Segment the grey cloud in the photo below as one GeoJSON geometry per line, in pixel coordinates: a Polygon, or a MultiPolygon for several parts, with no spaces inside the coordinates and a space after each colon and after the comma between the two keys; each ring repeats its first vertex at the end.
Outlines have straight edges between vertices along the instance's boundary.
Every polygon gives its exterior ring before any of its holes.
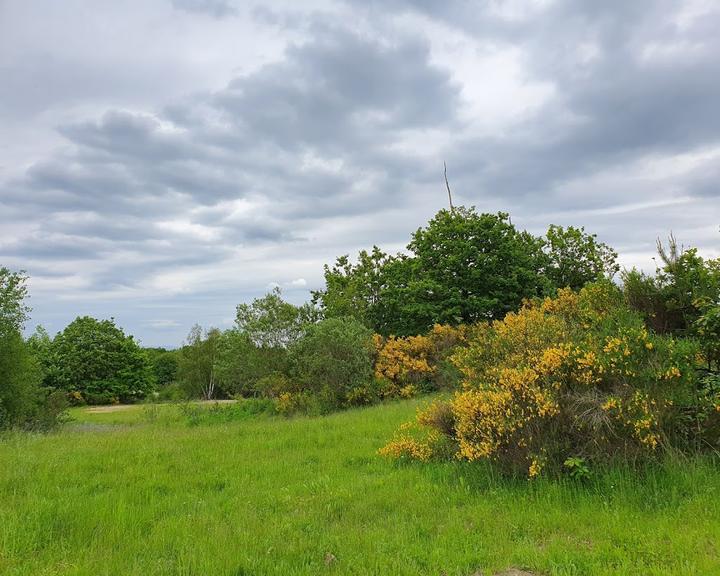
{"type": "MultiPolygon", "coordinates": [[[[57,323],[70,318],[52,302],[57,297],[73,299],[73,312],[109,316],[121,308],[125,325],[148,335],[148,343],[177,343],[193,322],[221,324],[238,302],[258,295],[269,282],[306,278],[311,289],[320,286],[323,262],[374,243],[399,249],[412,231],[446,203],[441,162],[447,160],[456,201],[511,212],[515,223],[540,233],[551,223],[583,225],[620,249],[636,255],[652,253],[654,239],[672,228],[706,248],[716,241],[709,224],[718,219],[717,194],[718,159],[709,156],[676,174],[644,174],[638,164],[647,156],[674,163],[678,154],[691,155],[720,146],[720,118],[715,109],[720,96],[720,12],[713,8],[701,18],[679,24],[671,19],[679,5],[671,1],[605,2],[560,0],[508,15],[508,4],[393,0],[389,2],[343,2],[315,12],[298,5],[247,7],[255,26],[272,28],[287,41],[284,53],[255,66],[245,67],[221,84],[199,86],[192,94],[163,95],[159,105],[121,107],[72,67],[79,86],[65,86],[54,105],[65,112],[51,117],[64,144],[43,157],[29,159],[23,177],[0,182],[0,223],[0,259],[25,263],[37,280],[36,317],[57,323]],[[484,50],[512,50],[518,55],[520,84],[540,82],[553,88],[546,101],[491,131],[474,129],[465,107],[470,97],[462,82],[491,86],[495,78],[479,78],[437,57],[437,49],[457,42],[469,42],[480,60],[484,50]],[[64,109],[84,85],[98,102],[91,112],[64,109]],[[411,32],[403,24],[410,13],[426,24],[411,32]],[[439,26],[441,38],[426,35],[425,26],[439,26]],[[147,320],[177,319],[175,325],[147,320]]],[[[244,16],[227,0],[172,0],[182,26],[236,26],[244,16]]],[[[22,93],[27,93],[27,110],[52,109],[51,95],[40,95],[17,61],[12,72],[17,93],[0,92],[0,107],[7,115],[22,107],[22,93]]],[[[210,41],[196,49],[199,60],[218,58],[210,41]]],[[[118,80],[118,92],[131,93],[130,72],[118,80]]],[[[296,290],[291,296],[301,300],[306,291],[296,290]]],[[[176,70],[192,69],[177,61],[176,70]]]]}
{"type": "Polygon", "coordinates": [[[229,0],[171,0],[172,5],[175,9],[185,11],[192,13],[205,13],[217,18],[221,18],[239,14],[237,9],[229,0]]]}

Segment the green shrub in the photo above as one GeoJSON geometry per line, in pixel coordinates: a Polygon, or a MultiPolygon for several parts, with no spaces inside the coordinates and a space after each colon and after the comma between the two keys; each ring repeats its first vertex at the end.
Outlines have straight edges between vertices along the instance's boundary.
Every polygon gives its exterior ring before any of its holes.
{"type": "Polygon", "coordinates": [[[173,382],[157,390],[153,395],[154,400],[162,402],[177,402],[189,399],[186,389],[178,382],[173,382]]]}
{"type": "Polygon", "coordinates": [[[217,403],[209,405],[204,405],[190,402],[180,405],[181,414],[187,419],[187,423],[191,426],[217,424],[244,420],[264,414],[275,414],[275,404],[271,399],[249,398],[242,398],[233,403],[217,403]]]}
{"type": "Polygon", "coordinates": [[[631,307],[641,312],[649,326],[658,333],[670,333],[678,335],[692,335],[697,321],[701,316],[703,306],[720,304],[720,259],[703,259],[694,248],[686,249],[678,245],[674,237],[670,236],[667,248],[658,240],[658,253],[662,266],[658,267],[654,276],[647,275],[634,269],[622,273],[623,287],[626,300],[631,307]]]}
{"type": "Polygon", "coordinates": [[[460,346],[464,345],[466,340],[466,327],[461,325],[457,327],[437,324],[425,335],[384,338],[376,333],[374,340],[376,350],[375,367],[375,375],[379,382],[379,395],[384,398],[409,398],[420,392],[427,392],[454,388],[460,380],[459,373],[448,360],[451,354],[460,346]]]}
{"type": "Polygon", "coordinates": [[[372,382],[374,349],[371,331],[358,321],[350,318],[334,318],[324,320],[308,328],[305,335],[290,348],[291,377],[301,391],[314,395],[323,408],[329,410],[345,406],[357,400],[356,390],[361,389],[372,382]]]}
{"type": "Polygon", "coordinates": [[[603,282],[586,286],[578,293],[562,289],[556,298],[529,302],[517,313],[509,313],[503,321],[477,325],[471,328],[468,346],[457,351],[452,360],[463,374],[463,389],[447,402],[441,427],[431,415],[421,413],[415,426],[422,432],[411,435],[402,433],[384,449],[384,453],[397,456],[414,452],[424,459],[431,457],[439,435],[455,443],[454,455],[469,460],[490,460],[511,471],[523,471],[533,477],[545,469],[560,471],[568,458],[581,458],[592,466],[618,460],[638,461],[652,457],[665,448],[688,450],[719,444],[712,424],[720,399],[713,387],[703,391],[695,368],[700,349],[695,341],[651,334],[645,327],[642,318],[624,305],[621,292],[612,284],[603,282]]]}
{"type": "Polygon", "coordinates": [[[41,367],[18,332],[0,335],[0,429],[15,428],[25,428],[46,429],[54,426],[63,412],[66,405],[58,401],[57,395],[41,387],[42,377],[41,367]]]}

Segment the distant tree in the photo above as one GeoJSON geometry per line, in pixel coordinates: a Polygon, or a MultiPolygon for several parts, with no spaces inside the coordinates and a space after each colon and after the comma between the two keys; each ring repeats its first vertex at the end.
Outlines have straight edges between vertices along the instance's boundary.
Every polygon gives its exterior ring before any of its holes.
{"type": "Polygon", "coordinates": [[[221,333],[216,327],[205,331],[197,324],[192,327],[185,344],[181,349],[178,361],[178,379],[190,397],[200,397],[208,400],[215,397],[218,385],[218,379],[216,370],[217,366],[221,333]]]}
{"type": "Polygon", "coordinates": [[[569,287],[577,291],[588,283],[604,278],[611,279],[620,270],[617,261],[617,253],[605,243],[598,242],[596,235],[586,233],[584,228],[576,228],[571,226],[567,228],[551,225],[547,231],[544,251],[547,258],[544,269],[544,273],[553,287],[558,288],[569,287]]]}
{"type": "Polygon", "coordinates": [[[216,366],[216,372],[219,385],[226,395],[254,396],[258,394],[257,381],[273,373],[285,373],[287,369],[287,350],[283,348],[257,347],[247,334],[236,329],[223,331],[218,342],[218,352],[216,366]]]}
{"type": "Polygon", "coordinates": [[[313,291],[313,303],[319,305],[325,317],[353,317],[369,327],[375,327],[377,323],[378,310],[386,280],[385,274],[388,263],[394,259],[374,245],[370,252],[363,250],[359,252],[357,260],[354,264],[347,255],[339,256],[332,267],[324,265],[325,290],[313,291]]]}
{"type": "Polygon", "coordinates": [[[54,365],[51,375],[53,385],[66,391],[76,398],[80,397],[89,403],[132,402],[143,398],[154,388],[150,366],[146,355],[131,336],[126,336],[113,320],[99,320],[85,316],[77,318],[55,337],[52,344],[52,361],[54,365]]]}
{"type": "Polygon", "coordinates": [[[24,303],[27,296],[27,289],[26,285],[27,277],[24,272],[12,272],[8,268],[0,267],[0,336],[15,332],[20,332],[27,319],[30,308],[24,303]]]}
{"type": "Polygon", "coordinates": [[[176,380],[178,365],[178,352],[175,350],[169,350],[159,347],[154,348],[146,348],[144,349],[148,357],[156,386],[160,387],[164,387],[175,382],[176,380]]]}
{"type": "Polygon", "coordinates": [[[296,306],[282,299],[282,294],[280,288],[276,288],[262,298],[255,299],[251,304],[241,304],[237,306],[236,315],[236,327],[239,332],[247,335],[256,346],[264,348],[286,348],[302,336],[307,327],[318,320],[321,312],[311,304],[296,306]]]}
{"type": "Polygon", "coordinates": [[[635,269],[622,272],[623,289],[627,302],[643,314],[649,326],[659,333],[691,334],[705,308],[720,304],[720,259],[703,259],[694,248],[684,249],[671,234],[667,248],[659,240],[657,246],[661,264],[656,269],[655,275],[648,275],[635,269]]]}
{"type": "Polygon", "coordinates": [[[51,373],[53,369],[52,350],[52,339],[43,326],[38,325],[31,336],[27,340],[27,345],[29,349],[38,362],[42,369],[43,379],[46,384],[52,384],[52,378],[51,373]]]}

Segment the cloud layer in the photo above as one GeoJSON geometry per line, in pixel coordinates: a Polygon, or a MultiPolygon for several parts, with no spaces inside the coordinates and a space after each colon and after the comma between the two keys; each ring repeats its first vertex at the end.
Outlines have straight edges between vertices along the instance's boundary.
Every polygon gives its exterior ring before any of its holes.
{"type": "Polygon", "coordinates": [[[262,3],[255,6],[229,0],[173,0],[169,2],[93,3],[92,9],[55,11],[45,3],[11,0],[0,5],[0,115],[6,130],[0,141],[0,263],[30,272],[34,321],[59,331],[77,313],[112,316],[148,344],[178,345],[193,322],[225,326],[232,321],[235,305],[278,285],[296,302],[322,283],[322,263],[375,243],[394,251],[445,202],[441,163],[447,161],[456,201],[511,213],[515,223],[540,234],[550,223],[583,225],[620,250],[625,265],[650,266],[655,239],[670,232],[709,255],[718,255],[720,210],[720,58],[720,10],[714,2],[616,1],[381,2],[262,3]],[[34,26],[37,21],[52,22],[45,35],[34,26]]]}

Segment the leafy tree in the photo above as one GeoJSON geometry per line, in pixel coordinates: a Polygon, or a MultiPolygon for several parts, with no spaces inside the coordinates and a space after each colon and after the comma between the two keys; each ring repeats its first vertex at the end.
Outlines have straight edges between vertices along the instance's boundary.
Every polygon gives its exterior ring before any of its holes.
{"type": "Polygon", "coordinates": [[[369,385],[372,380],[373,370],[374,346],[372,340],[372,331],[354,318],[329,318],[310,327],[305,336],[293,345],[290,351],[293,378],[303,390],[314,394],[326,409],[340,407],[353,399],[353,392],[369,385]]]}
{"type": "Polygon", "coordinates": [[[55,386],[68,392],[73,396],[91,403],[130,402],[144,398],[152,389],[152,376],[147,356],[131,336],[126,336],[113,320],[99,320],[85,316],[77,318],[55,337],[52,344],[52,361],[54,365],[51,375],[51,381],[55,386]]]}
{"type": "Polygon", "coordinates": [[[9,332],[0,336],[0,429],[7,428],[32,426],[40,411],[43,400],[43,396],[40,386],[42,379],[42,372],[39,365],[24,342],[19,332],[9,332]]]}
{"type": "Polygon", "coordinates": [[[6,268],[0,268],[0,429],[14,427],[49,428],[57,423],[65,407],[63,400],[49,390],[42,388],[42,369],[40,363],[33,353],[33,348],[22,340],[21,331],[29,313],[29,309],[24,303],[27,293],[25,284],[27,277],[22,273],[12,272],[6,268]]]}
{"type": "Polygon", "coordinates": [[[409,255],[394,260],[385,267],[385,286],[382,296],[379,332],[401,335],[426,333],[434,324],[472,323],[483,320],[501,318],[509,311],[517,309],[524,299],[542,294],[546,289],[546,280],[538,273],[543,260],[541,240],[524,231],[518,231],[511,223],[507,214],[478,214],[474,208],[457,207],[453,210],[440,210],[426,227],[416,230],[408,247],[409,255]]]}
{"type": "Polygon", "coordinates": [[[23,272],[13,272],[4,267],[0,267],[0,336],[6,335],[10,333],[21,331],[23,326],[27,320],[30,309],[25,303],[27,295],[27,289],[26,285],[27,277],[23,272]]]}
{"type": "Polygon", "coordinates": [[[576,228],[571,226],[567,228],[551,224],[547,232],[544,249],[547,259],[544,269],[544,273],[554,288],[562,288],[569,287],[577,291],[588,283],[605,278],[611,279],[619,270],[617,262],[617,253],[605,243],[598,242],[596,235],[586,233],[584,228],[576,228]]]}
{"type": "Polygon", "coordinates": [[[232,329],[223,332],[219,338],[216,368],[217,378],[220,386],[226,395],[256,396],[260,391],[257,386],[258,381],[273,374],[283,374],[287,372],[287,350],[283,348],[257,347],[247,334],[236,329],[232,329]]]}
{"type": "Polygon", "coordinates": [[[52,339],[43,326],[37,325],[33,333],[27,341],[27,345],[30,350],[42,369],[43,381],[47,383],[51,383],[52,379],[51,373],[53,369],[52,348],[52,339]]]}
{"type": "Polygon", "coordinates": [[[177,377],[190,397],[201,397],[208,400],[213,398],[217,392],[218,380],[216,371],[221,333],[216,327],[203,332],[202,327],[196,324],[192,328],[187,338],[186,344],[180,349],[177,377]]]}
{"type": "Polygon", "coordinates": [[[239,332],[247,335],[256,346],[264,348],[286,348],[300,338],[307,327],[319,319],[319,310],[311,304],[296,306],[283,300],[280,288],[276,288],[262,298],[256,299],[250,304],[241,304],[236,307],[236,327],[239,332]]]}
{"type": "Polygon", "coordinates": [[[159,387],[164,387],[175,382],[176,380],[178,365],[177,351],[159,347],[157,348],[146,348],[144,349],[148,357],[155,383],[159,387]]]}
{"type": "Polygon", "coordinates": [[[353,317],[369,327],[374,327],[377,323],[378,306],[382,297],[382,292],[385,285],[385,272],[387,264],[393,259],[376,246],[370,251],[360,250],[356,263],[352,262],[348,255],[340,256],[332,267],[324,265],[325,289],[313,292],[313,303],[320,306],[325,317],[353,317]]]}

